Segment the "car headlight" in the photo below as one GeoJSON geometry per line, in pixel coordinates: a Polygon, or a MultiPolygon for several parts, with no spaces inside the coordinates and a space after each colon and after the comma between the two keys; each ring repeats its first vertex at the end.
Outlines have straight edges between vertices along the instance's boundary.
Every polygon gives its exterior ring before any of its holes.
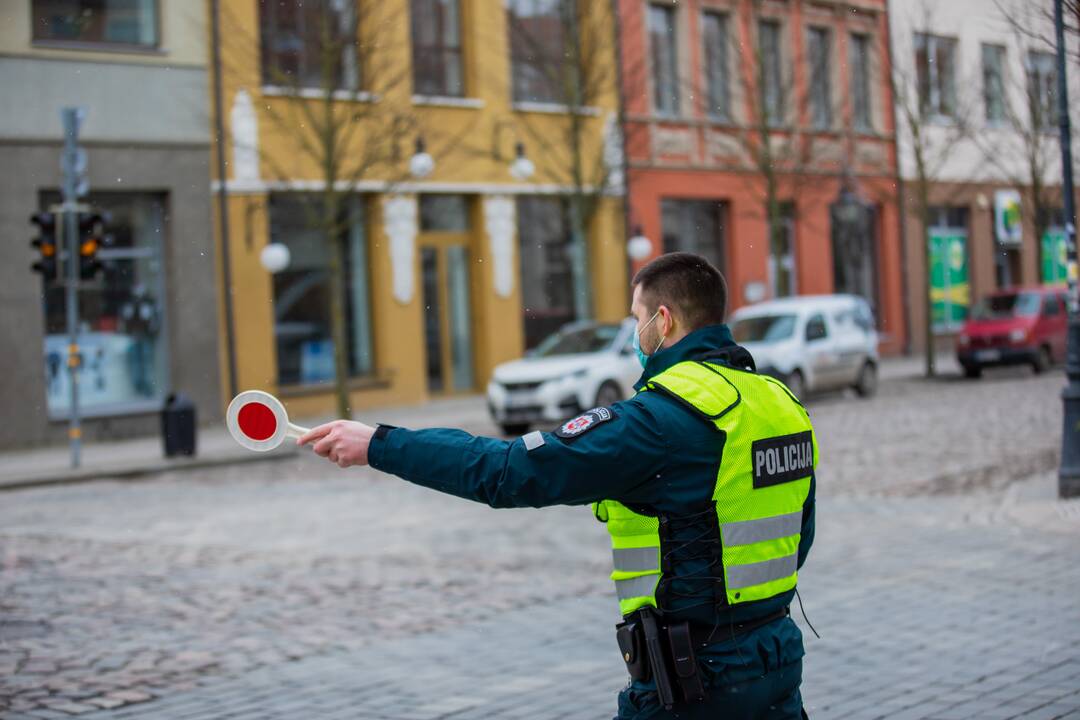
{"type": "Polygon", "coordinates": [[[1020,343],[1025,341],[1027,337],[1027,330],[1020,328],[1012,330],[1009,334],[1009,340],[1014,343],[1020,343]]]}
{"type": "Polygon", "coordinates": [[[567,377],[574,379],[578,379],[583,378],[588,375],[589,369],[585,368],[572,373],[567,377]]]}
{"type": "Polygon", "coordinates": [[[958,336],[958,344],[961,346],[968,346],[970,343],[970,338],[967,334],[962,334],[958,336]]]}

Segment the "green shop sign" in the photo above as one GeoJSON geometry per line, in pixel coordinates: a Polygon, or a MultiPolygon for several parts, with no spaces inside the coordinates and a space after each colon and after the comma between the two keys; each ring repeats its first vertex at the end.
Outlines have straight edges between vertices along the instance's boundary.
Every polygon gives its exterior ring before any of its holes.
{"type": "Polygon", "coordinates": [[[1052,229],[1043,234],[1041,246],[1041,279],[1043,284],[1050,285],[1064,284],[1067,280],[1067,237],[1062,229],[1052,229]]]}
{"type": "Polygon", "coordinates": [[[966,232],[954,230],[931,229],[928,240],[929,244],[930,264],[929,274],[931,305],[931,322],[935,333],[957,330],[967,317],[970,300],[970,290],[966,232]]]}

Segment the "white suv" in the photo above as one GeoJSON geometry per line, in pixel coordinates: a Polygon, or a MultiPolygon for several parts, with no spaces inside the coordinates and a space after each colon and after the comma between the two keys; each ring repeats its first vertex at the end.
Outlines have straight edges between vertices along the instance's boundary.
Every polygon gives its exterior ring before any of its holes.
{"type": "Polygon", "coordinates": [[[734,313],[729,322],[736,342],[746,348],[754,358],[759,373],[771,375],[783,381],[797,398],[814,391],[852,387],[863,397],[873,395],[877,387],[878,337],[871,308],[863,298],[851,295],[821,295],[817,296],[799,296],[768,301],[741,308],[734,313]]]}
{"type": "Polygon", "coordinates": [[[489,411],[493,420],[508,435],[523,434],[534,424],[550,425],[573,417],[590,408],[609,405],[634,394],[633,385],[643,373],[632,344],[636,321],[631,317],[620,323],[580,322],[569,324],[543,341],[523,359],[502,364],[496,367],[487,389],[489,411]]]}

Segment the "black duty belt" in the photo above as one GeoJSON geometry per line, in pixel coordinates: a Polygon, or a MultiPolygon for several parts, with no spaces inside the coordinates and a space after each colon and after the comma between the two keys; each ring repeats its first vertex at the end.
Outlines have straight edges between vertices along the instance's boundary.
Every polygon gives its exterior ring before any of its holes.
{"type": "Polygon", "coordinates": [[[653,608],[645,607],[633,613],[615,628],[619,647],[631,677],[640,681],[655,680],[660,701],[669,710],[676,701],[701,702],[706,698],[706,693],[698,673],[696,651],[715,643],[731,639],[761,627],[789,615],[790,609],[786,606],[774,613],[739,623],[718,624],[714,626],[668,621],[653,608]]]}
{"type": "Polygon", "coordinates": [[[726,641],[738,636],[752,631],[790,615],[790,606],[784,607],[768,615],[739,623],[718,624],[714,626],[710,626],[693,623],[689,624],[690,637],[695,647],[700,648],[714,643],[726,641]]]}

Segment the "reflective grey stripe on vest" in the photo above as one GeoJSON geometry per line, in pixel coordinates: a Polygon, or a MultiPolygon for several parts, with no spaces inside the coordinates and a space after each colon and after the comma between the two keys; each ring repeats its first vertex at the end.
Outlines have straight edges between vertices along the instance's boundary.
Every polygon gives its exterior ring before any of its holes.
{"type": "Polygon", "coordinates": [[[724,546],[741,546],[769,540],[773,540],[791,536],[801,532],[802,520],[802,509],[792,513],[759,519],[727,523],[721,526],[722,539],[724,546]]]}
{"type": "Polygon", "coordinates": [[[726,570],[727,585],[728,589],[738,589],[758,585],[788,577],[796,573],[798,552],[791,555],[755,563],[729,566],[726,570]]]}
{"type": "Polygon", "coordinates": [[[617,595],[620,601],[630,598],[643,597],[648,597],[652,596],[657,584],[660,575],[657,573],[624,580],[616,580],[615,583],[617,595]]]}
{"type": "Polygon", "coordinates": [[[657,546],[638,548],[613,548],[613,555],[614,569],[618,571],[630,572],[659,571],[659,550],[657,546]]]}

